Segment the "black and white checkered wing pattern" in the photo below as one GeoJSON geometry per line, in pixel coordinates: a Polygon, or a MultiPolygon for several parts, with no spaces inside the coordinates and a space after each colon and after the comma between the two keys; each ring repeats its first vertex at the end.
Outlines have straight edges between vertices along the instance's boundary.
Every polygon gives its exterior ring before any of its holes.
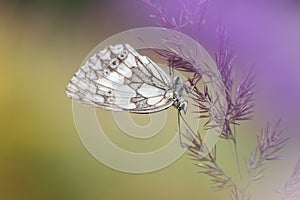
{"type": "Polygon", "coordinates": [[[76,73],[72,78],[66,88],[66,92],[69,97],[76,101],[106,110],[119,111],[128,111],[136,113],[150,113],[159,111],[167,108],[174,104],[172,83],[164,71],[146,56],[142,56],[137,52],[128,44],[119,44],[114,46],[110,46],[92,55],[76,73]]]}

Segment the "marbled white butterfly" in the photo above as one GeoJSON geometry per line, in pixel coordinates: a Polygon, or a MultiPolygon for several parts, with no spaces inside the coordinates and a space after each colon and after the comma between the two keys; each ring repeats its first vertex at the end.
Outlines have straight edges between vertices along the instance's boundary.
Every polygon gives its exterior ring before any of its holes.
{"type": "Polygon", "coordinates": [[[172,80],[162,69],[149,58],[140,54],[128,44],[118,44],[116,45],[107,47],[100,51],[93,54],[79,69],[72,78],[66,88],[66,92],[67,96],[76,101],[102,109],[114,111],[128,111],[134,113],[154,113],[168,108],[173,105],[180,112],[182,109],[186,114],[188,103],[183,97],[184,90],[188,91],[187,87],[177,76],[172,80]]]}

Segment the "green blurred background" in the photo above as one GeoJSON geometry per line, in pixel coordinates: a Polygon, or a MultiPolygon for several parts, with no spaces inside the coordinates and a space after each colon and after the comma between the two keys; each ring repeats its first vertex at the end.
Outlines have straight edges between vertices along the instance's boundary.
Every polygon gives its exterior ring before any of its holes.
{"type": "MultiPolygon", "coordinates": [[[[187,155],[184,156],[167,168],[151,173],[138,175],[119,172],[102,165],[89,154],[81,143],[77,134],[73,120],[71,100],[66,97],[64,89],[71,76],[75,73],[85,56],[101,41],[112,35],[130,28],[148,26],[153,25],[148,18],[148,9],[139,1],[85,1],[58,0],[52,1],[24,0],[1,1],[0,6],[0,107],[1,134],[0,145],[0,200],[50,200],[57,199],[65,200],[128,199],[228,199],[227,193],[215,192],[210,189],[210,183],[206,176],[195,173],[197,169],[187,155]]],[[[220,161],[230,173],[235,174],[235,170],[230,153],[220,156],[220,161]]],[[[242,141],[255,141],[255,136],[246,132],[251,126],[246,124],[242,141]]],[[[241,145],[241,153],[247,155],[251,149],[251,145],[241,145]]],[[[228,145],[224,143],[224,149],[229,151],[228,145]]],[[[265,190],[262,185],[259,190],[265,190]]],[[[107,120],[108,124],[114,121],[107,120]]]]}

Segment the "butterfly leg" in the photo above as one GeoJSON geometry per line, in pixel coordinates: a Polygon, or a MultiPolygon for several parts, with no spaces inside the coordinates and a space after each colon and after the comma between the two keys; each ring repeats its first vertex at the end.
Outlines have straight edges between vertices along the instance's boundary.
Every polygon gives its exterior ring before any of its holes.
{"type": "Polygon", "coordinates": [[[205,139],[201,137],[200,133],[193,131],[193,130],[189,125],[185,119],[183,117],[180,111],[178,111],[178,116],[179,114],[178,118],[179,130],[180,141],[181,145],[183,148],[187,148],[188,146],[188,144],[182,142],[181,136],[182,136],[180,125],[180,119],[179,119],[180,117],[183,121],[187,129],[187,131],[191,132],[195,138],[199,139],[201,143],[202,146],[202,141],[205,139]]]}
{"type": "Polygon", "coordinates": [[[180,110],[178,110],[178,114],[177,119],[178,127],[179,131],[178,129],[179,139],[179,141],[182,148],[185,148],[186,147],[183,142],[182,139],[181,126],[180,121],[181,113],[180,115],[180,110]]]}

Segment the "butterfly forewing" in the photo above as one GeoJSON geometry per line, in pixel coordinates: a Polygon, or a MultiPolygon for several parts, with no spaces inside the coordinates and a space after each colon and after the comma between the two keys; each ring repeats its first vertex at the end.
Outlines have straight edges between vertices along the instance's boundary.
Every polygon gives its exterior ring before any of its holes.
{"type": "Polygon", "coordinates": [[[159,111],[170,107],[174,102],[172,85],[170,79],[162,69],[146,56],[142,56],[137,52],[128,44],[117,44],[119,45],[110,46],[92,55],[74,75],[66,88],[67,95],[74,100],[86,104],[108,110],[117,111],[128,111],[138,113],[150,113],[159,111]]]}

